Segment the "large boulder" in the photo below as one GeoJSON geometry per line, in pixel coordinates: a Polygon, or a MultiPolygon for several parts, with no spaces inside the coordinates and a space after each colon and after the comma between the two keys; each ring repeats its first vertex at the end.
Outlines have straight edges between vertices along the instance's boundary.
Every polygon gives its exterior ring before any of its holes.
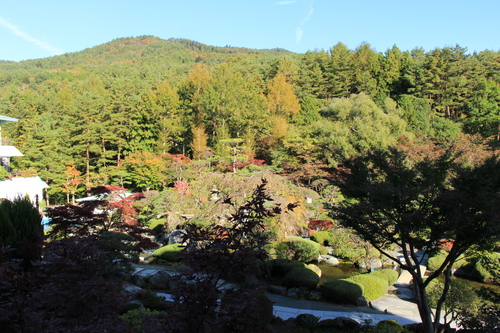
{"type": "Polygon", "coordinates": [[[144,294],[145,293],[144,289],[141,288],[137,286],[128,284],[125,284],[123,287],[123,291],[124,295],[128,301],[129,300],[140,299],[144,294]]]}
{"type": "Polygon", "coordinates": [[[168,245],[173,244],[180,244],[184,243],[184,237],[186,234],[185,230],[177,229],[171,232],[168,237],[168,245]]]}
{"type": "Polygon", "coordinates": [[[148,281],[154,289],[161,289],[165,290],[169,289],[169,284],[171,279],[171,275],[168,271],[164,270],[161,270],[150,276],[148,281]]]}
{"type": "Polygon", "coordinates": [[[146,282],[144,276],[138,273],[135,273],[131,275],[130,279],[131,283],[140,288],[144,288],[146,284],[146,282]]]}
{"type": "Polygon", "coordinates": [[[130,301],[126,304],[125,305],[121,311],[122,314],[127,312],[130,311],[138,309],[143,309],[144,307],[143,303],[139,300],[133,300],[131,301],[130,301]]]}
{"type": "Polygon", "coordinates": [[[358,329],[361,325],[355,320],[348,317],[336,317],[338,318],[330,319],[326,319],[319,322],[319,327],[324,328],[330,328],[342,330],[353,330],[358,329]]]}
{"type": "Polygon", "coordinates": [[[368,265],[363,261],[360,262],[359,265],[360,268],[365,270],[372,269],[378,269],[382,268],[383,264],[381,260],[379,259],[373,259],[368,262],[368,265]]]}
{"type": "Polygon", "coordinates": [[[274,285],[270,285],[268,288],[268,292],[274,294],[282,295],[286,295],[287,294],[287,290],[286,287],[274,285]]]}
{"type": "Polygon", "coordinates": [[[366,307],[370,304],[368,302],[366,298],[367,297],[362,296],[360,297],[356,300],[356,304],[357,306],[366,307]]]}
{"type": "Polygon", "coordinates": [[[319,260],[320,263],[324,263],[330,266],[336,266],[340,264],[339,260],[335,257],[331,255],[320,255],[319,260]]]}

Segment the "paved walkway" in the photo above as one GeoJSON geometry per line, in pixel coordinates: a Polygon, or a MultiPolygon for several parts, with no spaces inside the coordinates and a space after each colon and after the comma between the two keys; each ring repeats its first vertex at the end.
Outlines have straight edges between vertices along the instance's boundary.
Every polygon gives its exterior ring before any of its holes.
{"type": "MultiPolygon", "coordinates": [[[[408,300],[408,294],[402,294],[401,296],[388,294],[372,302],[372,307],[344,306],[326,302],[303,300],[295,298],[267,293],[267,295],[274,303],[274,315],[285,320],[296,317],[302,313],[311,314],[320,317],[321,320],[339,317],[349,317],[361,323],[368,322],[374,324],[383,320],[394,319],[402,325],[421,322],[416,304],[408,300]]],[[[135,272],[145,276],[150,276],[159,270],[167,268],[162,266],[136,265],[135,272]]],[[[171,295],[164,293],[158,293],[159,296],[163,296],[168,300],[172,300],[171,295]]]]}
{"type": "Polygon", "coordinates": [[[321,320],[339,317],[349,317],[361,323],[369,321],[373,324],[383,320],[394,319],[402,325],[421,322],[416,304],[402,299],[395,295],[387,294],[372,302],[372,307],[343,306],[325,302],[303,300],[272,294],[266,294],[275,303],[274,310],[275,315],[285,320],[299,315],[305,313],[314,315],[320,317],[321,320]]]}

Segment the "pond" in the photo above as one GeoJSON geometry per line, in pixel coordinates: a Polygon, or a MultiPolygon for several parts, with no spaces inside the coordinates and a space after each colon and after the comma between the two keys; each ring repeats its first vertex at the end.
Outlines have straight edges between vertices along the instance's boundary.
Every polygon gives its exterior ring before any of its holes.
{"type": "Polygon", "coordinates": [[[317,266],[321,269],[322,273],[319,284],[321,285],[329,281],[339,279],[347,278],[353,275],[359,274],[361,273],[360,269],[349,264],[340,264],[336,266],[330,266],[326,264],[320,264],[317,266]]]}

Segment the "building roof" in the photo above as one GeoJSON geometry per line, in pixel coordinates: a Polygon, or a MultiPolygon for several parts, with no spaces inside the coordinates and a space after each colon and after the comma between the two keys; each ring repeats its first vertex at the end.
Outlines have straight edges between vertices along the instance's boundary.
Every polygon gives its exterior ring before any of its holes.
{"type": "Polygon", "coordinates": [[[43,199],[43,189],[49,187],[40,177],[36,176],[34,177],[24,178],[20,177],[16,177],[9,180],[0,181],[0,198],[8,199],[9,200],[13,200],[18,197],[23,197],[27,195],[33,203],[37,197],[39,201],[43,199]]]}
{"type": "Polygon", "coordinates": [[[24,156],[16,147],[12,146],[1,146],[0,144],[0,158],[6,157],[23,156],[24,156]]]}

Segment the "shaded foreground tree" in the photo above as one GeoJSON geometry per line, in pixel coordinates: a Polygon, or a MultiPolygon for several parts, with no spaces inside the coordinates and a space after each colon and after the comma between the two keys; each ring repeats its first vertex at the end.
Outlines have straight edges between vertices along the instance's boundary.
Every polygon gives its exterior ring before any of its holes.
{"type": "Polygon", "coordinates": [[[66,240],[63,246],[60,241],[47,243],[43,249],[43,260],[34,262],[31,268],[23,269],[16,260],[5,260],[6,249],[0,248],[0,318],[1,331],[8,333],[24,332],[28,333],[71,332],[127,332],[127,326],[119,316],[125,302],[122,292],[121,278],[116,273],[119,266],[107,252],[102,250],[97,239],[90,237],[73,237],[66,240]]]}
{"type": "Polygon", "coordinates": [[[224,296],[228,294],[221,286],[221,279],[234,279],[251,273],[251,267],[256,267],[257,261],[267,259],[267,252],[264,248],[267,242],[265,221],[277,214],[295,208],[295,204],[290,204],[286,207],[281,207],[277,204],[269,207],[268,203],[273,201],[266,188],[267,181],[263,180],[261,184],[254,190],[252,198],[240,207],[236,207],[229,197],[223,202],[234,207],[235,211],[225,225],[213,224],[205,227],[190,223],[185,227],[186,233],[184,240],[187,244],[184,251],[183,260],[187,267],[180,281],[192,281],[185,283],[180,283],[175,292],[176,304],[170,312],[151,316],[148,321],[148,332],[246,332],[265,331],[267,322],[260,317],[258,321],[254,313],[260,313],[259,308],[264,307],[261,299],[255,292],[242,290],[230,291],[231,296],[242,300],[224,307],[224,296]],[[217,311],[220,297],[223,301],[221,309],[217,311]]]}
{"type": "MultiPolygon", "coordinates": [[[[19,247],[18,251],[0,246],[0,326],[2,332],[128,332],[129,328],[120,315],[126,300],[123,293],[123,272],[127,270],[126,261],[135,257],[131,255],[153,244],[143,233],[134,216],[134,212],[131,206],[135,197],[124,195],[124,189],[113,187],[102,187],[93,189],[92,193],[97,195],[94,200],[90,200],[79,206],[69,204],[49,209],[47,214],[51,219],[50,240],[44,242],[42,247],[41,237],[24,238],[22,242],[9,244],[19,247]],[[22,265],[19,254],[31,253],[31,265],[22,265]]],[[[28,219],[26,206],[17,207],[21,223],[28,219]]],[[[37,228],[42,230],[39,214],[37,228]]],[[[28,201],[31,208],[38,214],[28,201]]]]}
{"type": "Polygon", "coordinates": [[[342,224],[355,230],[376,248],[411,274],[419,312],[426,332],[437,332],[440,322],[441,311],[449,290],[453,264],[461,254],[473,245],[487,246],[500,235],[500,160],[495,156],[475,167],[459,166],[456,162],[457,155],[450,150],[435,154],[431,152],[423,155],[418,159],[411,159],[409,154],[395,148],[386,151],[377,151],[362,158],[348,161],[340,172],[337,184],[347,199],[334,209],[333,214],[342,224]],[[451,240],[452,245],[445,260],[439,268],[426,278],[422,276],[421,265],[424,257],[438,250],[443,239],[451,240]],[[442,274],[445,276],[444,288],[436,305],[434,319],[426,290],[429,283],[442,274]],[[389,244],[396,244],[402,252],[403,259],[386,250],[389,244]]]}
{"type": "MultiPolygon", "coordinates": [[[[137,213],[133,206],[136,200],[142,197],[142,194],[130,194],[122,187],[112,185],[110,186],[100,186],[90,189],[88,193],[94,195],[78,205],[68,204],[47,209],[46,214],[50,219],[51,229],[48,233],[49,239],[56,240],[62,239],[63,241],[74,236],[83,237],[94,237],[107,240],[107,244],[114,240],[128,246],[130,255],[137,257],[140,251],[157,247],[148,235],[152,231],[140,225],[136,218],[137,213]]],[[[113,251],[121,259],[125,259],[119,251],[113,251]]]]}

